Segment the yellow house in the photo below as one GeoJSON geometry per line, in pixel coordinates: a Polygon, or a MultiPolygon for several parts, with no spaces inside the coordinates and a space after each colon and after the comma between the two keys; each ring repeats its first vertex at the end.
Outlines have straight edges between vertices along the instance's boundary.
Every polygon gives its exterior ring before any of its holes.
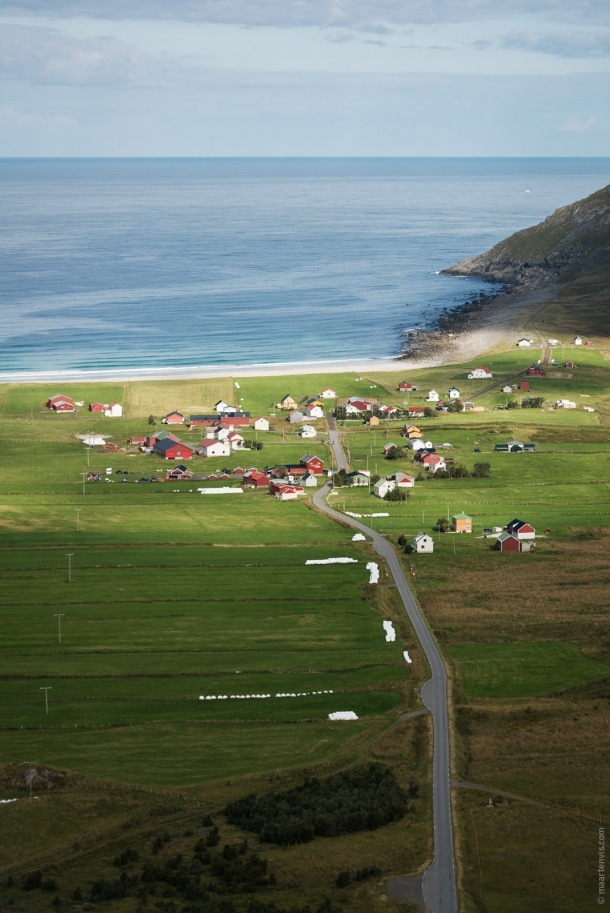
{"type": "Polygon", "coordinates": [[[421,430],[413,424],[405,426],[403,434],[406,437],[410,439],[415,438],[421,438],[422,436],[421,430]]]}
{"type": "Polygon", "coordinates": [[[276,408],[284,410],[291,410],[297,408],[297,402],[287,393],[280,401],[280,402],[276,404],[276,408]]]}
{"type": "Polygon", "coordinates": [[[452,529],[454,532],[465,533],[472,533],[472,518],[464,513],[459,513],[452,516],[452,529]]]}

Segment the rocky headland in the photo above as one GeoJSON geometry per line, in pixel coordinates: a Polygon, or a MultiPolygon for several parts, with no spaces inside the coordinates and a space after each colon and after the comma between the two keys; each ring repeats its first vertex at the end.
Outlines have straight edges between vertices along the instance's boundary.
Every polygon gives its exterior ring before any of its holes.
{"type": "Polygon", "coordinates": [[[496,283],[502,283],[513,288],[538,288],[544,285],[556,285],[571,281],[586,273],[610,269],[610,185],[580,201],[558,209],[541,223],[513,234],[486,252],[460,262],[442,271],[446,274],[460,276],[474,276],[496,283]]]}
{"type": "Polygon", "coordinates": [[[460,262],[443,270],[443,274],[481,278],[494,286],[489,293],[478,293],[459,307],[446,310],[430,328],[406,332],[402,340],[401,359],[453,360],[456,351],[463,357],[465,349],[474,345],[473,339],[468,347],[467,337],[479,336],[479,351],[484,337],[495,340],[502,327],[505,334],[513,328],[527,323],[528,314],[542,302],[555,298],[575,309],[587,331],[605,333],[610,319],[610,309],[607,290],[610,286],[610,185],[580,201],[558,209],[541,223],[513,234],[486,252],[460,262]]]}

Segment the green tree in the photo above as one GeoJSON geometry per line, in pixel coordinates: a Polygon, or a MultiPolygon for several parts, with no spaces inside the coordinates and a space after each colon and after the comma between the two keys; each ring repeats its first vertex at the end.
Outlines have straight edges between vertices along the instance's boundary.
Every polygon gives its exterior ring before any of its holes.
{"type": "Polygon", "coordinates": [[[490,473],[490,463],[486,462],[477,462],[474,464],[472,476],[476,478],[485,478],[489,477],[490,473]]]}

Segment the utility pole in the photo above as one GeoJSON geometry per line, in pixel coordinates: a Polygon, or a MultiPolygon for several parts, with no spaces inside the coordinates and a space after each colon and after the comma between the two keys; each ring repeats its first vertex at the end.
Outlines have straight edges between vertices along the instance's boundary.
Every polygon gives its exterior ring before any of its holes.
{"type": "Polygon", "coordinates": [[[76,530],[78,534],[80,531],[80,513],[81,509],[77,508],[76,510],[75,508],[76,516],[76,530]]]}
{"type": "Polygon", "coordinates": [[[48,691],[51,690],[52,686],[43,686],[39,689],[44,691],[45,693],[45,707],[46,715],[48,715],[48,691]]]}
{"type": "Polygon", "coordinates": [[[68,558],[68,582],[71,583],[71,559],[74,555],[74,553],[67,553],[66,557],[68,558]]]}
{"type": "Polygon", "coordinates": [[[82,491],[83,497],[85,494],[85,481],[87,473],[83,472],[81,472],[82,480],[82,491]]]}
{"type": "Polygon", "coordinates": [[[64,617],[65,613],[54,613],[55,617],[59,618],[58,619],[58,643],[61,644],[61,618],[64,617]]]}

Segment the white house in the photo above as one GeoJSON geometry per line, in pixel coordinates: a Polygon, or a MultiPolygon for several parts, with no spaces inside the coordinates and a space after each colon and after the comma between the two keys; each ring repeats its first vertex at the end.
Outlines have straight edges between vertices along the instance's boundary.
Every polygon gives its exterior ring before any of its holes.
{"type": "Polygon", "coordinates": [[[579,346],[582,345],[582,338],[578,335],[574,337],[573,341],[573,345],[579,346]]]}
{"type": "Polygon", "coordinates": [[[439,393],[435,390],[433,389],[428,392],[427,400],[425,401],[430,402],[438,402],[440,397],[439,398],[439,393]]]}
{"type": "Polygon", "coordinates": [[[422,449],[430,450],[434,447],[431,441],[426,441],[420,438],[414,438],[409,441],[409,447],[415,452],[416,452],[422,449]]]}
{"type": "Polygon", "coordinates": [[[370,485],[370,470],[357,470],[347,474],[348,476],[349,484],[354,487],[366,487],[370,485]]]}
{"type": "Polygon", "coordinates": [[[236,408],[227,403],[223,400],[220,400],[215,403],[214,408],[217,413],[236,412],[236,408]]]}
{"type": "Polygon", "coordinates": [[[262,416],[255,419],[253,426],[256,431],[269,431],[270,424],[267,418],[262,416]]]}
{"type": "Polygon", "coordinates": [[[468,379],[489,379],[493,377],[493,373],[489,369],[484,366],[479,366],[474,369],[468,375],[468,379]]]}
{"type": "Polygon", "coordinates": [[[306,472],[301,478],[301,485],[305,487],[318,487],[318,479],[316,475],[312,473],[306,472]]]}
{"type": "Polygon", "coordinates": [[[376,497],[380,498],[384,498],[389,491],[393,491],[396,487],[396,482],[392,479],[387,478],[383,479],[380,479],[374,486],[373,492],[376,497]]]}
{"type": "Polygon", "coordinates": [[[560,344],[559,343],[557,339],[553,338],[549,338],[548,340],[548,344],[552,346],[556,346],[560,344]]]}
{"type": "Polygon", "coordinates": [[[299,436],[303,438],[317,438],[317,431],[315,427],[311,425],[307,424],[303,424],[299,432],[299,436]]]}
{"type": "Polygon", "coordinates": [[[434,542],[432,537],[427,534],[420,532],[413,540],[411,544],[414,551],[419,554],[428,554],[433,553],[434,547],[434,542]]]}
{"type": "Polygon", "coordinates": [[[244,449],[245,441],[242,435],[235,431],[231,431],[228,436],[227,440],[230,445],[232,450],[237,450],[244,449]]]}
{"type": "Polygon", "coordinates": [[[326,388],[320,392],[320,398],[327,399],[336,398],[336,392],[331,388],[326,388]]]}
{"type": "Polygon", "coordinates": [[[502,387],[502,393],[507,394],[512,394],[513,392],[513,387],[508,384],[502,387]]]}
{"type": "Polygon", "coordinates": [[[448,393],[448,397],[453,400],[461,398],[460,397],[460,393],[459,389],[453,386],[449,388],[448,393]]]}
{"type": "Polygon", "coordinates": [[[231,451],[231,444],[227,441],[219,441],[211,439],[205,439],[199,444],[198,451],[202,456],[206,457],[229,456],[231,451]]]}
{"type": "Polygon", "coordinates": [[[104,407],[104,415],[107,417],[122,417],[123,413],[122,405],[114,402],[104,407]]]}
{"type": "Polygon", "coordinates": [[[312,419],[323,418],[324,416],[324,411],[321,406],[314,404],[306,407],[306,413],[308,418],[312,419]]]}
{"type": "Polygon", "coordinates": [[[528,338],[524,337],[523,337],[519,339],[517,343],[518,347],[530,347],[532,344],[532,340],[528,338]]]}

